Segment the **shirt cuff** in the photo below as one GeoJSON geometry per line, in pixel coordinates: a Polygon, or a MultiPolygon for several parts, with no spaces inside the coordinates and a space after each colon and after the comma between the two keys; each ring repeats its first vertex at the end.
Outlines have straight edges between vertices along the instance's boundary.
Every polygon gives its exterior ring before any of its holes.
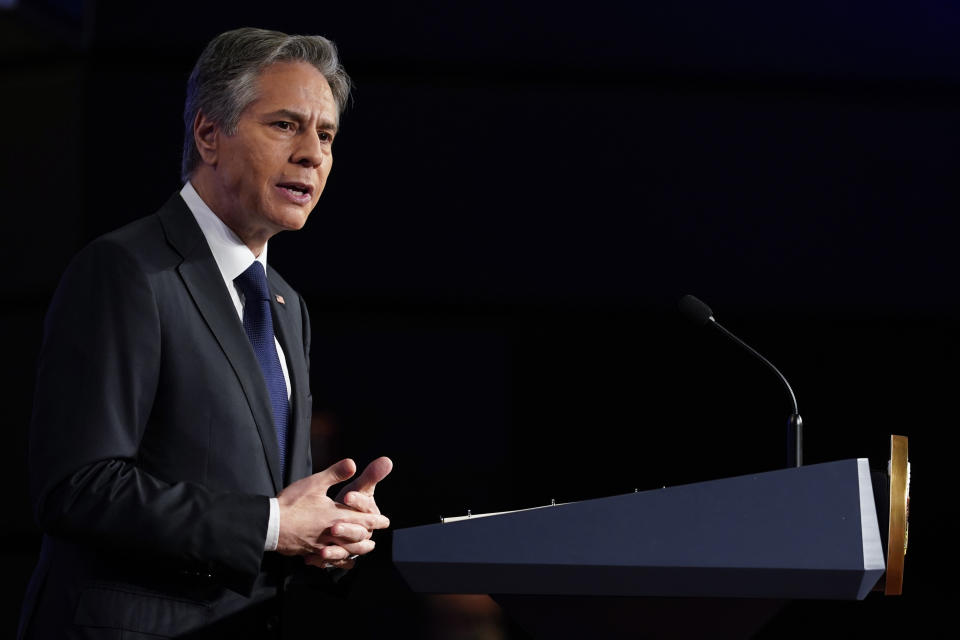
{"type": "Polygon", "coordinates": [[[274,551],[277,549],[279,536],[279,506],[277,498],[269,498],[270,507],[268,525],[264,549],[266,551],[274,551]]]}

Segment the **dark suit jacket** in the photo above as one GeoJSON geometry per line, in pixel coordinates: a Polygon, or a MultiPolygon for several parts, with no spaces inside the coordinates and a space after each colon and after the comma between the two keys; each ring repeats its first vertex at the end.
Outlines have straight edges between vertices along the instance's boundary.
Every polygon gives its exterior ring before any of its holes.
{"type": "MultiPolygon", "coordinates": [[[[29,622],[29,637],[121,637],[137,637],[136,633],[177,636],[273,596],[282,585],[281,557],[263,552],[270,498],[282,489],[283,481],[269,398],[261,371],[207,243],[183,199],[177,193],[156,213],[100,238],[81,251],[63,276],[47,315],[30,435],[29,462],[32,500],[44,537],[42,554],[25,600],[21,626],[29,622]]],[[[310,474],[309,316],[301,297],[272,269],[267,270],[272,293],[281,295],[286,303],[273,302],[275,332],[287,358],[292,386],[287,482],[310,474]]]]}

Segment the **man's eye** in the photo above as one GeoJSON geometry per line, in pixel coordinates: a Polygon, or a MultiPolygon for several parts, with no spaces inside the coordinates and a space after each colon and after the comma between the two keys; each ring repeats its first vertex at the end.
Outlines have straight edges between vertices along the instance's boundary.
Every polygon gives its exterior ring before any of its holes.
{"type": "Polygon", "coordinates": [[[323,131],[318,131],[318,137],[320,141],[327,142],[332,142],[333,136],[329,132],[323,131]]]}
{"type": "Polygon", "coordinates": [[[286,121],[279,121],[272,124],[276,127],[284,131],[288,131],[293,129],[293,123],[286,121]]]}

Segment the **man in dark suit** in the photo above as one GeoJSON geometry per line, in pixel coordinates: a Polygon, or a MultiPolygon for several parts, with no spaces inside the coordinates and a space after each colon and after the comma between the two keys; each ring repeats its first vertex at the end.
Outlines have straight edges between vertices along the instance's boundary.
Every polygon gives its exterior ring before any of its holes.
{"type": "Polygon", "coordinates": [[[25,598],[20,634],[32,638],[174,637],[217,629],[231,636],[264,637],[268,627],[276,631],[272,607],[295,573],[312,564],[321,578],[352,567],[356,557],[373,550],[372,531],[388,526],[373,497],[375,487],[393,467],[388,458],[376,459],[332,500],[326,490],[354,475],[355,463],[345,459],[313,475],[309,437],[311,398],[309,386],[310,321],[303,300],[266,262],[267,240],[279,231],[301,229],[323,190],[332,163],[332,145],[350,86],[332,43],[321,37],[242,29],[219,35],[205,48],[190,78],[185,112],[184,187],[157,212],[93,242],[76,257],[62,279],[47,315],[31,428],[29,461],[32,499],[44,536],[40,560],[25,598]]]}

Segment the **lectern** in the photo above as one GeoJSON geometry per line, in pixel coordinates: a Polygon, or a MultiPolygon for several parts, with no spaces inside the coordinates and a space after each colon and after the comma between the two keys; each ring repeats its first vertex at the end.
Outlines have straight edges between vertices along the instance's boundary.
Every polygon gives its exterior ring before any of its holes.
{"type": "MultiPolygon", "coordinates": [[[[393,543],[393,561],[414,591],[428,593],[490,593],[507,608],[536,617],[580,610],[582,620],[558,625],[574,634],[577,624],[593,624],[613,606],[620,618],[642,609],[665,610],[678,617],[724,602],[764,621],[787,599],[863,599],[884,575],[889,518],[878,513],[867,459],[851,459],[590,500],[484,516],[476,516],[395,531],[393,543]]],[[[651,619],[637,615],[635,630],[653,628],[651,619]]],[[[714,627],[714,637],[737,637],[726,635],[714,627]]]]}

